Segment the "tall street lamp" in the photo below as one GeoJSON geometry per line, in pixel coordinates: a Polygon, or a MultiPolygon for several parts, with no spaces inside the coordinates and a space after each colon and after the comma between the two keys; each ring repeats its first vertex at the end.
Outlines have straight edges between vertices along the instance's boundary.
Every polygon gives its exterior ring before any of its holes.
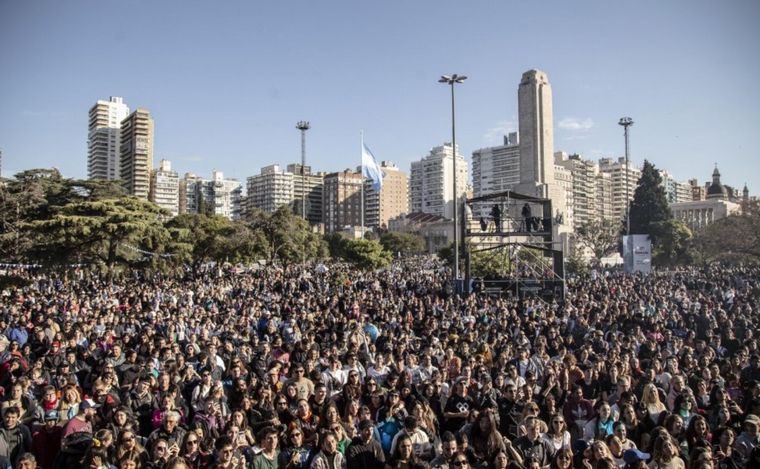
{"type": "Polygon", "coordinates": [[[629,117],[621,117],[618,124],[624,128],[625,152],[625,184],[626,230],[626,235],[630,235],[630,208],[629,185],[629,127],[633,125],[634,121],[629,117]]]}
{"type": "Polygon", "coordinates": [[[438,82],[450,85],[451,93],[452,134],[452,148],[453,186],[454,208],[454,280],[459,279],[459,255],[458,208],[459,196],[457,182],[456,140],[455,121],[455,98],[454,85],[463,83],[467,78],[466,76],[454,74],[452,75],[442,75],[438,82]]]}
{"type": "Polygon", "coordinates": [[[307,219],[306,212],[306,194],[305,171],[305,135],[307,130],[310,129],[310,123],[307,121],[300,121],[296,123],[296,128],[301,131],[301,175],[302,209],[302,216],[305,221],[307,219]]]}

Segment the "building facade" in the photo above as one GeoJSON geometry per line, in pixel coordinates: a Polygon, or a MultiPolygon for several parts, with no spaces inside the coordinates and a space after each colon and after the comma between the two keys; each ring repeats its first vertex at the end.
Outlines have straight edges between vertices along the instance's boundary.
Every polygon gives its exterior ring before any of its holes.
{"type": "Polygon", "coordinates": [[[626,215],[626,209],[629,203],[633,198],[634,192],[641,174],[641,170],[635,167],[630,159],[626,168],[625,157],[621,157],[616,160],[609,158],[603,158],[599,160],[599,168],[601,172],[608,173],[611,181],[612,211],[612,217],[616,219],[623,219],[626,215]]]}
{"type": "Polygon", "coordinates": [[[300,163],[288,164],[286,170],[293,175],[293,202],[296,214],[302,214],[303,210],[303,193],[306,192],[306,218],[310,224],[315,225],[322,223],[323,215],[323,191],[325,172],[312,172],[311,166],[303,166],[303,171],[300,163]]]}
{"type": "Polygon", "coordinates": [[[383,176],[382,188],[379,194],[374,191],[372,180],[365,179],[364,187],[365,203],[365,226],[372,228],[387,228],[390,219],[409,212],[409,195],[408,191],[409,179],[406,173],[402,172],[396,164],[390,161],[382,161],[380,165],[383,176]]]}
{"type": "MultiPolygon", "coordinates": [[[[247,190],[248,208],[253,208],[262,210],[271,213],[275,211],[283,205],[292,206],[294,203],[294,176],[292,172],[284,171],[277,164],[263,167],[259,175],[252,176],[247,179],[247,190]]],[[[300,209],[300,206],[295,209],[300,209]]]]}
{"type": "Polygon", "coordinates": [[[362,202],[361,198],[363,179],[362,174],[348,170],[339,172],[329,173],[324,176],[323,201],[323,220],[325,232],[330,233],[343,230],[347,227],[361,226],[362,222],[361,218],[362,202]]]}
{"type": "Polygon", "coordinates": [[[179,203],[180,213],[204,213],[210,215],[220,215],[232,220],[240,219],[243,190],[242,184],[236,179],[225,179],[222,172],[214,170],[210,180],[203,179],[192,173],[186,173],[180,183],[180,199],[179,203]]]}
{"type": "Polygon", "coordinates": [[[151,179],[149,200],[165,210],[169,211],[172,217],[179,215],[179,176],[177,172],[171,169],[171,161],[161,159],[158,169],[153,170],[151,174],[151,179]]]}
{"type": "Polygon", "coordinates": [[[88,178],[92,179],[115,180],[120,178],[120,137],[122,121],[129,115],[129,109],[121,97],[110,97],[108,101],[99,100],[89,109],[88,132],[88,153],[87,164],[88,178]]]}
{"type": "Polygon", "coordinates": [[[150,174],[153,167],[153,157],[154,123],[148,110],[139,108],[122,121],[120,135],[120,178],[128,194],[144,199],[148,199],[150,187],[150,174]]]}
{"type": "MultiPolygon", "coordinates": [[[[454,174],[453,163],[454,153],[451,143],[445,143],[444,145],[432,148],[429,154],[420,160],[412,162],[409,183],[410,211],[437,215],[449,219],[453,219],[454,211],[454,174]]],[[[458,198],[459,200],[466,195],[468,179],[467,164],[457,148],[456,155],[456,175],[458,198]]]]}
{"type": "Polygon", "coordinates": [[[504,137],[504,144],[499,146],[483,148],[472,152],[472,176],[473,196],[478,197],[510,190],[520,182],[520,148],[519,135],[516,131],[504,137]]]}

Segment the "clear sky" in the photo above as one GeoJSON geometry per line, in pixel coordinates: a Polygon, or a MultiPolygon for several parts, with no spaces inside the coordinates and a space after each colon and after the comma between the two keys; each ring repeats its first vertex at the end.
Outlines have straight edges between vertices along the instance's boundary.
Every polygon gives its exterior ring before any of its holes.
{"type": "Polygon", "coordinates": [[[68,177],[86,177],[87,110],[98,100],[121,95],[130,108],[147,107],[155,119],[155,162],[166,157],[181,174],[190,171],[209,177],[213,168],[240,179],[258,173],[262,166],[300,161],[299,120],[309,120],[313,128],[307,132],[307,162],[316,170],[334,171],[358,165],[360,156],[359,130],[378,159],[395,161],[402,169],[451,137],[449,89],[436,81],[441,74],[466,74],[470,78],[457,89],[457,140],[468,161],[473,150],[500,143],[502,133],[517,128],[517,88],[522,72],[535,67],[547,71],[554,93],[555,149],[595,158],[623,155],[622,129],[616,123],[621,116],[632,116],[631,155],[637,165],[646,158],[683,180],[694,177],[707,181],[717,160],[725,183],[740,187],[747,182],[752,194],[760,194],[760,148],[755,140],[760,128],[760,0],[503,1],[395,0],[254,1],[134,0],[0,0],[0,147],[3,151],[3,176],[32,167],[58,167],[68,177]]]}

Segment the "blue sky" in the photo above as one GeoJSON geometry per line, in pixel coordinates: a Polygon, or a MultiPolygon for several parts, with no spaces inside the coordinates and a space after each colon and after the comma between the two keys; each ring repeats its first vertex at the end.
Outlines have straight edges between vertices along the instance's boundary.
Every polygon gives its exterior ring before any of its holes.
{"type": "Polygon", "coordinates": [[[440,74],[457,73],[471,77],[457,89],[457,141],[468,160],[472,150],[499,143],[504,132],[516,129],[516,89],[523,71],[537,67],[548,73],[554,91],[555,149],[595,157],[623,155],[622,129],[616,123],[621,116],[632,116],[631,154],[637,164],[648,158],[680,179],[708,179],[717,160],[726,183],[738,186],[748,183],[753,194],[760,193],[760,156],[754,136],[760,126],[760,27],[760,2],[755,0],[707,1],[468,1],[429,0],[345,1],[78,1],[0,0],[0,137],[4,176],[32,167],[59,167],[66,176],[85,177],[87,110],[98,99],[122,95],[130,108],[147,107],[155,118],[155,160],[170,159],[177,171],[210,175],[212,168],[242,179],[273,163],[285,164],[300,160],[300,138],[294,124],[301,119],[312,121],[307,136],[307,162],[317,170],[338,170],[358,165],[360,155],[359,130],[378,159],[395,161],[405,170],[432,147],[450,140],[449,89],[436,81],[440,74]]]}

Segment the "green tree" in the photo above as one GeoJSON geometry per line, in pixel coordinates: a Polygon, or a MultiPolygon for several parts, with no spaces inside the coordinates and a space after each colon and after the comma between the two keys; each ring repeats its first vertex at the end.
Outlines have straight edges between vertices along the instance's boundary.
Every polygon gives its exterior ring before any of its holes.
{"type": "Polygon", "coordinates": [[[471,252],[470,261],[471,277],[505,277],[509,275],[512,263],[509,254],[509,250],[506,246],[496,249],[492,249],[485,251],[471,252]]]}
{"type": "Polygon", "coordinates": [[[375,269],[388,266],[392,260],[392,256],[388,251],[384,250],[382,245],[378,241],[361,239],[355,240],[347,240],[344,245],[344,251],[345,259],[360,268],[365,269],[375,269]]]}
{"type": "Polygon", "coordinates": [[[649,234],[653,244],[657,244],[656,233],[652,225],[672,219],[672,214],[668,206],[665,190],[662,184],[662,179],[658,171],[653,164],[645,160],[641,175],[630,206],[630,216],[631,234],[649,234]]]}
{"type": "Polygon", "coordinates": [[[722,261],[736,263],[760,263],[760,210],[753,210],[751,208],[740,215],[732,215],[719,220],[699,231],[696,235],[694,241],[694,250],[701,258],[705,262],[722,261]]]}
{"type": "Polygon", "coordinates": [[[620,239],[620,224],[616,221],[605,219],[600,220],[596,220],[582,224],[576,231],[575,235],[579,246],[591,250],[596,262],[601,262],[601,259],[613,253],[617,250],[620,239]]]}
{"type": "Polygon", "coordinates": [[[159,219],[167,213],[154,204],[135,197],[122,197],[122,198],[75,202],[69,203],[59,209],[49,219],[31,221],[27,226],[33,242],[30,254],[34,259],[45,265],[54,265],[70,263],[104,263],[111,272],[117,264],[130,263],[145,257],[145,252],[168,255],[163,249],[170,239],[169,234],[159,219]]]}
{"type": "Polygon", "coordinates": [[[654,223],[651,226],[653,237],[658,240],[653,253],[653,257],[656,262],[661,265],[680,265],[692,263],[690,247],[693,236],[691,231],[686,224],[678,220],[671,219],[654,223]]]}
{"type": "Polygon", "coordinates": [[[385,232],[380,236],[379,240],[380,242],[386,250],[393,254],[399,253],[406,254],[419,254],[425,252],[425,241],[419,234],[413,233],[385,232]]]}
{"type": "Polygon", "coordinates": [[[283,206],[271,214],[256,210],[247,215],[245,222],[251,230],[261,236],[268,261],[272,261],[276,259],[286,264],[300,261],[317,259],[325,257],[327,253],[327,248],[321,236],[313,231],[308,222],[293,213],[289,206],[283,206]]]}
{"type": "Polygon", "coordinates": [[[180,253],[186,262],[190,263],[195,272],[204,263],[212,261],[222,262],[228,259],[231,254],[227,240],[233,237],[235,233],[235,228],[230,220],[222,216],[216,215],[211,216],[204,214],[181,214],[167,221],[166,227],[171,235],[171,243],[175,252],[180,253]]]}
{"type": "Polygon", "coordinates": [[[32,222],[50,219],[62,207],[73,202],[92,201],[124,196],[124,190],[117,181],[96,181],[69,179],[63,178],[57,169],[32,169],[18,173],[12,178],[0,181],[0,258],[13,261],[21,261],[28,260],[27,255],[32,247],[32,235],[26,231],[32,222]]]}

